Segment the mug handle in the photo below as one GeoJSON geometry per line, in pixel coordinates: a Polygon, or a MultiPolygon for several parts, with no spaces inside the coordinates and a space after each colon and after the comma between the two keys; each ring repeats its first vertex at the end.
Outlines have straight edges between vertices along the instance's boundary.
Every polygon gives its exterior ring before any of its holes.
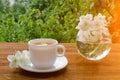
{"type": "Polygon", "coordinates": [[[58,45],[58,49],[61,48],[62,50],[62,54],[57,51],[57,56],[62,57],[60,56],[64,56],[66,51],[64,46],[62,45],[58,45]]]}

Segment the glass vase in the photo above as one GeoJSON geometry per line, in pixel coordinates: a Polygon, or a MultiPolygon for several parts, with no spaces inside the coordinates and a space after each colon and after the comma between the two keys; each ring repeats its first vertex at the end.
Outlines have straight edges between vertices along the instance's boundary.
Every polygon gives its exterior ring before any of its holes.
{"type": "Polygon", "coordinates": [[[89,40],[88,39],[86,40],[82,40],[84,39],[80,36],[83,36],[84,33],[82,32],[80,33],[79,31],[77,35],[76,42],[77,48],[80,55],[89,60],[99,60],[103,58],[108,54],[111,49],[111,43],[112,45],[111,38],[111,37],[109,33],[107,34],[110,36],[106,36],[100,35],[104,37],[101,37],[102,39],[97,40],[94,38],[90,37],[93,39],[89,40]],[[94,42],[94,39],[97,41],[94,42]]]}

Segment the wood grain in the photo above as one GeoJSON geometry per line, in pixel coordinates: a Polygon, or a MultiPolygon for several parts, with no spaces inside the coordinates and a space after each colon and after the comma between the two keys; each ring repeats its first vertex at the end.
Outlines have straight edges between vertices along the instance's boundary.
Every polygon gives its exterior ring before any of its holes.
{"type": "Polygon", "coordinates": [[[16,49],[17,50],[21,50],[28,49],[27,43],[0,43],[0,80],[120,80],[120,44],[114,44],[112,45],[112,49],[108,55],[103,59],[98,61],[90,61],[85,59],[78,54],[76,46],[74,43],[60,43],[63,44],[66,48],[66,56],[69,62],[68,66],[65,68],[59,71],[50,73],[34,73],[25,71],[19,68],[15,69],[13,69],[9,68],[9,64],[7,60],[7,56],[14,53],[16,49]]]}

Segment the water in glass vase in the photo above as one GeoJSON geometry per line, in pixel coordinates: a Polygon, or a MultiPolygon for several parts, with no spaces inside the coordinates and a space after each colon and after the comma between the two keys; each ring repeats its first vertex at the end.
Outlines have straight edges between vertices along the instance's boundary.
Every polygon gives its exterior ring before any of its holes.
{"type": "Polygon", "coordinates": [[[85,43],[78,41],[76,41],[77,46],[78,50],[78,51],[81,55],[82,56],[88,59],[89,60],[99,60],[105,57],[109,52],[111,48],[111,43],[103,43],[105,44],[97,43],[85,43]]]}

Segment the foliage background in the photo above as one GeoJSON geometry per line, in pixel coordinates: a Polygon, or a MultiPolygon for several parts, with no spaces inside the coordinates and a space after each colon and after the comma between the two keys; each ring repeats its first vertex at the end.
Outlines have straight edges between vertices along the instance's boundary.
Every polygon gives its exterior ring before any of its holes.
{"type": "MultiPolygon", "coordinates": [[[[78,20],[81,14],[82,15],[89,13],[96,14],[98,10],[98,8],[94,7],[94,2],[97,2],[97,0],[15,0],[15,3],[12,5],[11,6],[9,0],[0,0],[0,41],[3,42],[18,42],[23,41],[25,42],[31,39],[38,38],[52,38],[56,39],[60,42],[75,42],[77,31],[75,28],[79,20],[78,20]]],[[[95,6],[97,6],[96,4],[95,6]]],[[[102,9],[101,11],[103,11],[102,9]]]]}

